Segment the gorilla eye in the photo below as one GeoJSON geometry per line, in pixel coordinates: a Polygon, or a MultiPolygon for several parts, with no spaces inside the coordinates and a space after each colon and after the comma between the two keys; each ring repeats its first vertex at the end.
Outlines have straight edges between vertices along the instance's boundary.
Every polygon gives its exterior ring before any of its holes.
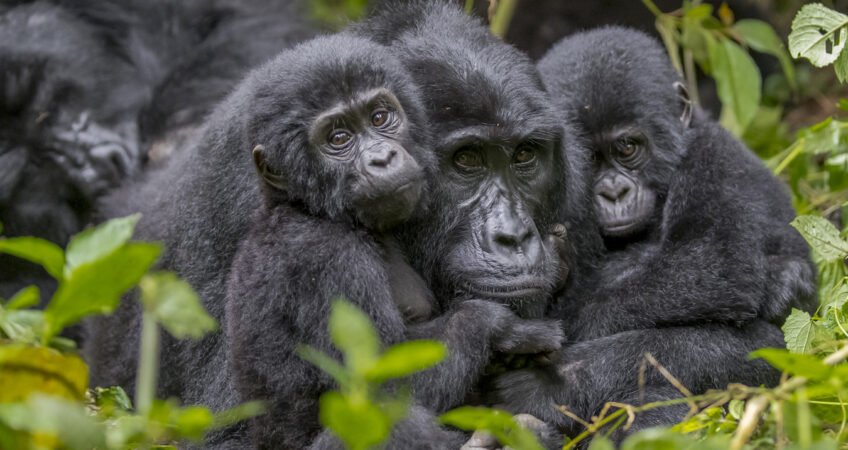
{"type": "Polygon", "coordinates": [[[623,158],[627,158],[631,157],[638,152],[641,147],[641,143],[634,139],[630,138],[626,138],[621,140],[616,143],[616,150],[619,156],[623,158]]]}
{"type": "Polygon", "coordinates": [[[515,163],[522,164],[531,162],[535,160],[536,154],[535,149],[528,145],[521,145],[517,150],[513,156],[513,162],[515,163]]]}
{"type": "Polygon", "coordinates": [[[389,121],[390,113],[385,110],[380,110],[373,113],[371,117],[371,121],[372,125],[379,128],[385,125],[389,121]]]}
{"type": "Polygon", "coordinates": [[[455,164],[461,167],[468,168],[472,168],[482,166],[483,162],[481,157],[478,152],[477,152],[472,149],[464,147],[455,153],[453,159],[455,164]]]}
{"type": "Polygon", "coordinates": [[[331,133],[328,140],[331,146],[335,148],[340,148],[345,146],[350,140],[352,136],[349,132],[342,130],[336,130],[331,133]]]}

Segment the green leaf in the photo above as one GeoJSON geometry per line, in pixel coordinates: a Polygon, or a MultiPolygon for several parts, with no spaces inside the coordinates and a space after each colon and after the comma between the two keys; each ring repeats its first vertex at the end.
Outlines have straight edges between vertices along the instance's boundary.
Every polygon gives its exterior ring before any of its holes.
{"type": "Polygon", "coordinates": [[[615,450],[616,448],[615,446],[609,439],[602,435],[599,435],[591,440],[588,450],[615,450]]]}
{"type": "Polygon", "coordinates": [[[784,338],[787,345],[787,349],[791,352],[800,354],[807,353],[817,345],[834,339],[833,333],[828,330],[823,326],[817,323],[812,321],[810,315],[803,311],[793,308],[782,329],[784,333],[784,338]]]}
{"type": "Polygon", "coordinates": [[[198,339],[217,328],[217,322],[209,316],[201,304],[197,295],[190,285],[170,272],[156,272],[145,276],[140,280],[141,296],[142,302],[146,310],[153,313],[156,320],[171,334],[178,339],[189,338],[198,339]]]}
{"type": "Polygon", "coordinates": [[[251,401],[223,411],[219,412],[215,414],[209,430],[223,428],[236,423],[265,413],[266,409],[262,401],[251,401]]]}
{"type": "Polygon", "coordinates": [[[330,335],[335,345],[344,354],[347,365],[354,373],[363,374],[369,370],[377,360],[379,347],[379,341],[369,318],[357,307],[342,299],[336,299],[333,303],[328,326],[330,335]]]}
{"type": "Polygon", "coordinates": [[[732,26],[743,38],[747,45],[757,51],[764,53],[770,54],[778,58],[788,81],[793,90],[797,88],[792,62],[784,46],[782,41],[771,26],[767,23],[756,19],[741,19],[732,26]]]}
{"type": "Polygon", "coordinates": [[[365,375],[371,380],[380,383],[389,379],[405,377],[411,374],[428,368],[441,361],[446,356],[447,350],[443,343],[427,340],[402,342],[391,347],[378,359],[376,363],[365,375]]]}
{"type": "Polygon", "coordinates": [[[712,61],[713,75],[716,82],[718,95],[723,105],[721,114],[720,123],[737,136],[741,136],[756,114],[761,99],[761,81],[759,69],[748,54],[740,47],[728,39],[713,45],[710,50],[710,57],[712,61]]]}
{"type": "Polygon", "coordinates": [[[139,243],[135,244],[127,244],[104,258],[77,268],[62,282],[45,311],[47,326],[44,338],[50,338],[67,326],[88,315],[111,313],[118,306],[122,294],[137,284],[157,259],[160,251],[159,245],[139,243]]]}
{"type": "MultiPolygon", "coordinates": [[[[837,59],[834,64],[834,69],[838,79],[842,83],[848,82],[848,51],[843,50],[837,59]]],[[[848,38],[848,36],[845,37],[848,38]]]]}
{"type": "Polygon", "coordinates": [[[843,111],[848,111],[848,100],[847,100],[843,98],[841,99],[840,99],[838,104],[837,107],[843,111]]]}
{"type": "Polygon", "coordinates": [[[106,427],[95,419],[82,404],[54,397],[49,397],[41,395],[34,395],[26,403],[29,409],[38,413],[44,421],[31,428],[31,431],[46,433],[57,437],[64,447],[74,449],[108,448],[106,441],[106,427]]]}
{"type": "Polygon", "coordinates": [[[101,409],[105,408],[118,409],[124,411],[132,411],[132,403],[127,393],[120,386],[112,386],[114,387],[107,388],[97,387],[93,389],[93,393],[94,405],[101,409]]]}
{"type": "Polygon", "coordinates": [[[73,237],[68,244],[66,251],[66,264],[65,271],[66,275],[78,267],[99,260],[112,253],[127,242],[131,237],[135,226],[140,217],[140,213],[129,216],[110,220],[98,226],[86,229],[73,237]]]}
{"type": "Polygon", "coordinates": [[[802,57],[807,58],[815,67],[823,67],[834,62],[843,50],[847,38],[845,28],[848,23],[848,16],[828,8],[818,3],[804,5],[792,21],[791,32],[788,38],[790,54],[796,58],[802,57]]]}
{"type": "Polygon", "coordinates": [[[778,369],[791,375],[802,376],[812,380],[818,380],[826,378],[830,375],[832,367],[823,363],[821,359],[811,355],[795,353],[791,353],[787,350],[774,348],[764,348],[751,353],[751,358],[762,358],[778,369]]]}
{"type": "Polygon", "coordinates": [[[36,286],[29,286],[17,292],[3,307],[8,310],[15,310],[22,309],[37,305],[40,299],[39,292],[39,288],[36,286]]]}
{"type": "Polygon", "coordinates": [[[732,417],[738,421],[742,418],[744,412],[745,404],[743,400],[738,399],[734,399],[729,402],[728,407],[728,414],[732,417]]]}
{"type": "Polygon", "coordinates": [[[180,436],[186,437],[193,440],[198,441],[202,439],[212,424],[213,420],[213,415],[210,410],[204,407],[194,406],[179,409],[176,421],[176,430],[180,436]]]}
{"type": "Polygon", "coordinates": [[[464,406],[447,412],[439,416],[439,421],[463,430],[469,431],[484,430],[493,434],[502,445],[517,449],[528,450],[539,450],[543,448],[532,432],[518,425],[513,416],[502,410],[478,407],[464,406]]]}
{"type": "Polygon", "coordinates": [[[43,239],[32,237],[15,237],[17,238],[0,239],[0,253],[6,253],[32,262],[40,265],[52,276],[57,280],[61,280],[63,276],[63,268],[65,261],[64,253],[60,247],[53,243],[43,239]]]}
{"type": "Polygon", "coordinates": [[[296,348],[296,354],[303,359],[311,363],[332,377],[342,389],[347,389],[350,384],[350,377],[342,365],[330,357],[315,348],[302,344],[298,344],[296,348]]]}
{"type": "Polygon", "coordinates": [[[337,435],[350,448],[355,450],[368,448],[380,444],[388,437],[392,426],[390,419],[382,412],[370,403],[354,404],[341,394],[335,391],[330,391],[321,395],[319,402],[319,417],[321,424],[337,435]]]}
{"type": "Polygon", "coordinates": [[[839,233],[835,226],[822,217],[807,215],[802,215],[795,218],[790,225],[798,230],[813,250],[825,261],[843,260],[848,254],[848,243],[839,236],[839,233]]]}

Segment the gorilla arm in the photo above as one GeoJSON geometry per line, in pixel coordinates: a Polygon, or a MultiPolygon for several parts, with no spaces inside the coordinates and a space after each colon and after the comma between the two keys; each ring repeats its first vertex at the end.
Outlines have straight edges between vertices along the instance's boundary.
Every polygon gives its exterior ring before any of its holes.
{"type": "Polygon", "coordinates": [[[815,286],[814,272],[800,236],[788,225],[794,214],[785,195],[784,188],[745,148],[714,123],[697,124],[691,137],[690,151],[672,180],[663,212],[659,241],[633,244],[621,251],[611,253],[593,283],[596,291],[567,305],[563,314],[574,327],[566,335],[576,340],[591,339],[627,330],[711,322],[738,324],[760,317],[770,321],[788,311],[789,306],[809,297],[815,286]],[[768,281],[786,273],[790,278],[768,281]]]}
{"type": "MultiPolygon", "coordinates": [[[[659,372],[650,366],[646,369],[644,389],[640,389],[639,373],[645,353],[649,353],[688,389],[695,394],[734,383],[776,385],[780,373],[762,360],[748,360],[747,354],[764,346],[783,347],[782,333],[778,327],[763,321],[754,321],[742,328],[720,325],[709,325],[697,327],[677,327],[631,331],[580,343],[561,349],[556,365],[508,372],[496,379],[492,402],[503,404],[508,411],[515,413],[529,413],[573,436],[583,431],[583,427],[557,409],[557,405],[565,406],[569,411],[586,420],[598,413],[606,402],[613,401],[636,405],[646,402],[665,400],[682,396],[659,372]]],[[[658,407],[637,415],[636,429],[654,425],[675,423],[685,414],[687,407],[658,407]]]]}

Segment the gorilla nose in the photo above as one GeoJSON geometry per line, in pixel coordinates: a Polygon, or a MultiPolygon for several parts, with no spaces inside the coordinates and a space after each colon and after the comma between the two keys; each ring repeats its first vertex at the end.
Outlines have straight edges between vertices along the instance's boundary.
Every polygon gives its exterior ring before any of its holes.
{"type": "Polygon", "coordinates": [[[389,166],[394,158],[397,154],[397,150],[393,148],[385,148],[374,149],[370,154],[369,166],[381,168],[384,168],[389,166]]]}
{"type": "Polygon", "coordinates": [[[493,209],[492,215],[487,218],[485,225],[486,235],[484,240],[488,251],[511,263],[534,264],[542,255],[541,240],[533,222],[520,211],[515,210],[506,204],[500,204],[493,209]]]}
{"type": "Polygon", "coordinates": [[[614,202],[626,196],[630,189],[628,186],[610,186],[606,188],[602,188],[599,192],[600,195],[611,202],[614,202]]]}

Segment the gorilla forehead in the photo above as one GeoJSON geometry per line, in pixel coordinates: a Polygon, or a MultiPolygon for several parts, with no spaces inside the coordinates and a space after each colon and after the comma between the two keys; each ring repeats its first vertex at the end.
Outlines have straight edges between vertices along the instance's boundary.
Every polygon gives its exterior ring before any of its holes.
{"type": "Polygon", "coordinates": [[[664,50],[656,40],[642,32],[626,28],[612,26],[577,34],[561,41],[551,49],[538,65],[549,90],[556,93],[554,97],[557,104],[574,113],[589,132],[605,131],[594,127],[605,127],[613,124],[634,123],[649,121],[660,127],[668,126],[667,120],[677,118],[677,111],[669,105],[679,104],[673,83],[679,79],[664,50]]]}
{"type": "Polygon", "coordinates": [[[412,2],[390,5],[375,17],[353,27],[354,31],[376,41],[390,45],[423,92],[424,101],[433,126],[440,135],[469,126],[489,126],[502,137],[519,136],[531,129],[553,130],[557,128],[537,72],[527,56],[496,38],[477,19],[464,14],[454,5],[444,2],[412,2]]]}
{"type": "Polygon", "coordinates": [[[415,88],[402,67],[391,55],[386,48],[367,40],[346,34],[313,39],[282,53],[276,58],[253,73],[247,84],[252,91],[252,113],[259,122],[278,118],[288,124],[308,124],[319,114],[334,104],[350,101],[363,92],[381,87],[387,88],[401,101],[408,115],[415,114],[415,88]]]}

